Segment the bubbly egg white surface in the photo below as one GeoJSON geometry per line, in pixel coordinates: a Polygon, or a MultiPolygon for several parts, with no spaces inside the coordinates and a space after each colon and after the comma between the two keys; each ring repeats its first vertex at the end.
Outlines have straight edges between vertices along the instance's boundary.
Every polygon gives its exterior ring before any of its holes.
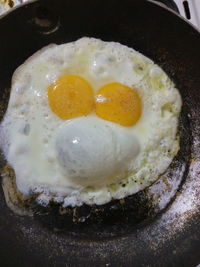
{"type": "Polygon", "coordinates": [[[51,199],[65,206],[78,206],[84,204],[104,204],[113,199],[120,199],[137,192],[152,184],[168,167],[179,149],[179,142],[177,136],[178,117],[181,109],[181,98],[178,91],[163,70],[146,57],[134,50],[118,43],[106,42],[92,38],[82,38],[75,42],[59,45],[50,45],[37,52],[18,68],[13,75],[11,93],[8,108],[0,127],[0,145],[8,162],[15,171],[17,188],[22,194],[29,196],[38,193],[37,201],[43,205],[47,205],[51,199]],[[48,105],[47,88],[63,74],[72,74],[79,75],[88,81],[92,86],[95,92],[103,85],[114,82],[119,82],[132,88],[136,88],[142,102],[142,114],[138,122],[129,128],[99,118],[94,112],[89,115],[68,120],[62,120],[53,113],[48,105]]]}

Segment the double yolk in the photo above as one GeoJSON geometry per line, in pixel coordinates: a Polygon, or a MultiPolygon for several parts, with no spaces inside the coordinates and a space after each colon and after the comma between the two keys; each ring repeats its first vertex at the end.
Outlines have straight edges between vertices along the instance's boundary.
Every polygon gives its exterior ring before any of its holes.
{"type": "Polygon", "coordinates": [[[99,89],[94,96],[94,91],[90,84],[86,80],[79,76],[73,75],[63,75],[59,79],[49,86],[48,91],[48,97],[49,105],[52,111],[59,117],[64,120],[66,120],[81,116],[85,116],[95,110],[97,115],[101,118],[112,122],[117,123],[123,126],[131,126],[135,124],[139,119],[141,115],[142,107],[140,98],[138,95],[136,90],[120,83],[115,82],[113,83],[107,84],[99,89]]]}

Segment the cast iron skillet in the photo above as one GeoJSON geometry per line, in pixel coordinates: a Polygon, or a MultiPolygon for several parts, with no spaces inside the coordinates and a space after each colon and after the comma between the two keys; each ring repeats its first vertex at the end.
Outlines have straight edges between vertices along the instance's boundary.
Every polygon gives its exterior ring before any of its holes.
{"type": "Polygon", "coordinates": [[[200,217],[199,213],[200,205],[200,184],[199,180],[200,172],[200,140],[199,136],[200,122],[200,35],[194,28],[172,12],[153,3],[140,0],[128,0],[124,1],[112,0],[87,0],[83,1],[59,0],[41,0],[24,5],[0,19],[0,78],[2,117],[8,100],[7,88],[9,88],[13,71],[28,57],[42,47],[51,43],[62,43],[72,41],[84,36],[96,37],[106,41],[116,41],[136,49],[152,59],[162,67],[176,84],[179,89],[183,99],[183,108],[180,120],[181,149],[167,173],[168,182],[181,180],[179,187],[173,194],[165,207],[158,209],[144,191],[124,200],[125,206],[116,201],[106,206],[89,208],[85,206],[82,210],[68,210],[69,217],[58,215],[58,207],[52,206],[48,214],[41,210],[33,217],[15,215],[7,206],[1,189],[0,194],[0,266],[194,266],[200,262],[199,248],[200,244],[200,217]],[[80,218],[82,212],[90,217],[85,223],[80,218]]]}

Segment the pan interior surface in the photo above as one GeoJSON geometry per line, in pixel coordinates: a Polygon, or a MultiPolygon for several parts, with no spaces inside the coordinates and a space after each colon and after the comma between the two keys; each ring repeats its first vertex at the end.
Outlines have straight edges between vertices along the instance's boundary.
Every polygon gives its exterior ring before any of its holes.
{"type": "MultiPolygon", "coordinates": [[[[181,263],[185,264],[190,261],[195,263],[199,260],[196,249],[200,244],[200,237],[194,238],[199,225],[198,215],[199,205],[198,195],[200,191],[197,179],[199,172],[199,130],[200,126],[199,105],[200,97],[198,92],[200,81],[200,36],[192,27],[173,14],[158,6],[144,1],[130,1],[126,0],[122,5],[120,1],[86,1],[44,1],[40,0],[29,4],[15,10],[0,20],[0,32],[2,37],[0,48],[1,114],[1,119],[6,110],[12,73],[25,59],[42,47],[51,43],[59,44],[76,40],[84,36],[99,38],[105,41],[114,41],[132,47],[150,58],[163,68],[175,83],[181,94],[183,102],[179,131],[180,137],[180,151],[164,175],[154,185],[135,195],[129,197],[122,201],[115,201],[103,206],[90,207],[86,206],[76,209],[68,209],[67,213],[53,204],[48,212],[41,208],[37,209],[34,217],[19,216],[11,212],[6,205],[2,189],[0,194],[1,202],[0,234],[3,244],[3,248],[0,252],[1,257],[0,262],[25,265],[28,260],[31,266],[46,264],[57,264],[64,267],[66,263],[72,266],[84,266],[89,263],[99,266],[118,266],[125,263],[129,267],[133,261],[140,266],[147,264],[156,267],[161,259],[164,267],[181,263]],[[193,254],[192,258],[186,256],[185,252],[193,254]],[[8,253],[12,253],[13,257],[9,260],[8,253]]],[[[6,164],[2,160],[1,167],[6,164]]]]}

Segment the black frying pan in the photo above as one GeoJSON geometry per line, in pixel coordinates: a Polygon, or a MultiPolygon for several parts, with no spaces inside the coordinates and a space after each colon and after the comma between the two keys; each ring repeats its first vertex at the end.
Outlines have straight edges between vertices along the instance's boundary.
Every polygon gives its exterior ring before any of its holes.
{"type": "Polygon", "coordinates": [[[84,36],[96,37],[106,41],[116,41],[136,49],[152,59],[162,67],[176,84],[179,89],[183,99],[183,105],[179,130],[181,141],[181,149],[164,176],[153,186],[160,191],[156,200],[150,192],[151,187],[133,196],[126,198],[123,202],[115,201],[100,207],[91,207],[85,206],[80,209],[69,209],[65,215],[59,215],[59,207],[52,205],[47,212],[40,208],[35,207],[36,212],[34,217],[16,215],[7,207],[2,190],[0,192],[0,266],[160,266],[194,266],[200,263],[200,164],[200,60],[200,35],[194,28],[172,12],[153,3],[140,0],[121,1],[115,0],[87,0],[83,1],[59,0],[39,0],[19,8],[0,19],[0,77],[1,99],[1,117],[5,111],[8,98],[8,92],[13,71],[28,57],[42,47],[50,43],[62,43],[72,41],[84,36]],[[163,196],[166,202],[163,206],[159,204],[163,196]],[[175,182],[178,186],[171,190],[175,182]],[[170,190],[166,190],[166,183],[170,190]]]}

